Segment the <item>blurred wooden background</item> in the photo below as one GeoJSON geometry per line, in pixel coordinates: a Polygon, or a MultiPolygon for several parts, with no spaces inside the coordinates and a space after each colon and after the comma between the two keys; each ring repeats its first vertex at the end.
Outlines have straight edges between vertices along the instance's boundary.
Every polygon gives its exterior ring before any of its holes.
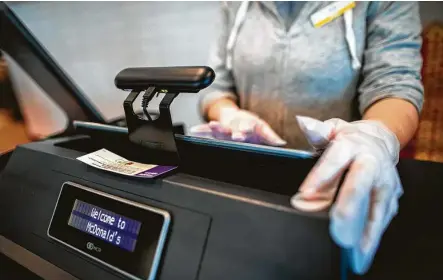
{"type": "Polygon", "coordinates": [[[27,135],[25,130],[25,126],[23,122],[15,120],[11,115],[12,115],[10,111],[5,109],[0,109],[0,154],[12,149],[17,145],[29,142],[30,140],[27,135]]]}

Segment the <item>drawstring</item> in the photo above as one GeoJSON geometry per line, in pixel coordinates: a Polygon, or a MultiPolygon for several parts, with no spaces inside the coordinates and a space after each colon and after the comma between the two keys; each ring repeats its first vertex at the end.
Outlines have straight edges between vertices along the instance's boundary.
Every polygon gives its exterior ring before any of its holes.
{"type": "Polygon", "coordinates": [[[356,41],[354,32],[353,27],[353,13],[352,9],[348,9],[350,10],[345,11],[344,15],[345,29],[345,34],[346,40],[352,60],[352,67],[355,71],[361,67],[361,64],[357,56],[356,51],[356,41]]]}
{"type": "Polygon", "coordinates": [[[237,38],[238,33],[241,25],[246,17],[247,12],[249,4],[249,1],[243,1],[237,12],[233,28],[230,34],[227,44],[226,66],[228,70],[232,70],[232,53],[233,47],[237,38]]]}
{"type": "MultiPolygon", "coordinates": [[[[240,28],[246,17],[247,12],[249,4],[249,1],[243,1],[237,12],[235,19],[234,25],[230,34],[228,40],[226,47],[227,52],[226,57],[226,67],[229,71],[232,69],[232,53],[233,47],[237,38],[240,28]]],[[[345,36],[349,51],[351,56],[352,62],[352,69],[357,70],[361,67],[361,63],[357,56],[356,45],[356,41],[354,32],[353,27],[353,11],[354,10],[350,9],[344,12],[345,32],[345,36]]]]}

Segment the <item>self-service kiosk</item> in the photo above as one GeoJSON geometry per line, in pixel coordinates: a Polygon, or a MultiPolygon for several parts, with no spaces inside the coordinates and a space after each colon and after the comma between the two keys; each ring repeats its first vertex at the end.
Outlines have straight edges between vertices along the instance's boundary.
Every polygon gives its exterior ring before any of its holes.
{"type": "Polygon", "coordinates": [[[59,267],[82,279],[97,279],[96,267],[103,268],[99,274],[107,278],[126,277],[132,279],[340,279],[340,251],[329,238],[327,213],[302,214],[291,208],[288,199],[277,191],[295,192],[297,188],[294,180],[283,183],[284,178],[277,173],[287,172],[289,166],[301,170],[297,165],[305,165],[302,158],[313,157],[309,153],[280,149],[268,149],[269,155],[242,151],[243,144],[220,143],[206,139],[193,139],[177,132],[170,119],[169,105],[179,92],[196,92],[212,83],[214,72],[209,67],[174,67],[125,69],[114,80],[119,88],[132,90],[124,104],[128,128],[124,129],[95,123],[77,122],[73,125],[79,130],[79,135],[37,142],[17,148],[10,157],[1,177],[2,210],[1,218],[7,221],[2,228],[2,235],[27,248],[59,267]],[[176,166],[177,169],[159,179],[132,178],[105,172],[81,163],[76,158],[100,147],[137,162],[176,166]],[[142,119],[130,109],[140,91],[144,91],[143,102],[147,103],[158,92],[165,93],[157,120],[142,119]],[[249,187],[242,187],[235,183],[237,177],[248,182],[249,187]],[[205,179],[197,175],[209,172],[205,179]],[[268,162],[263,161],[267,156],[274,159],[268,162]],[[270,155],[279,151],[282,155],[270,155]],[[226,179],[217,182],[218,177],[226,179]]]}

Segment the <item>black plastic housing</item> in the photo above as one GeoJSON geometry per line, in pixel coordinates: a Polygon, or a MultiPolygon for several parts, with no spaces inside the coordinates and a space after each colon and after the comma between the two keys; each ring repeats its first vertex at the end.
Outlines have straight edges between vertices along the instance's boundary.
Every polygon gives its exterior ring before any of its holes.
{"type": "Polygon", "coordinates": [[[150,87],[154,87],[160,89],[164,88],[176,92],[186,92],[195,93],[205,88],[211,84],[215,77],[215,73],[210,67],[204,66],[192,66],[188,67],[182,66],[178,66],[174,67],[152,67],[126,68],[118,73],[114,81],[117,88],[124,90],[145,90],[150,87]]]}

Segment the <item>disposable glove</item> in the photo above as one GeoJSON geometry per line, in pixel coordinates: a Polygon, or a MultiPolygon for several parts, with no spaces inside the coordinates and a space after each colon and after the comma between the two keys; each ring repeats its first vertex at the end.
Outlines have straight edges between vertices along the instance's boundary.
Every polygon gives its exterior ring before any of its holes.
{"type": "Polygon", "coordinates": [[[331,119],[324,122],[305,117],[296,117],[308,140],[317,149],[326,149],[319,160],[300,187],[298,193],[292,197],[291,204],[295,207],[305,211],[317,211],[331,206],[339,186],[340,179],[347,168],[348,172],[338,192],[336,201],[330,210],[330,233],[334,241],[340,246],[346,249],[351,267],[355,274],[363,274],[369,269],[379,245],[381,237],[398,210],[398,201],[403,192],[396,166],[399,156],[400,145],[395,134],[380,122],[376,121],[363,120],[349,123],[339,119],[331,119]]]}
{"type": "Polygon", "coordinates": [[[286,142],[278,136],[266,122],[254,114],[244,110],[231,108],[221,109],[219,121],[212,121],[206,124],[195,126],[190,129],[190,135],[205,137],[210,137],[223,140],[230,140],[234,141],[268,145],[277,146],[282,146],[286,145],[286,142]]]}

